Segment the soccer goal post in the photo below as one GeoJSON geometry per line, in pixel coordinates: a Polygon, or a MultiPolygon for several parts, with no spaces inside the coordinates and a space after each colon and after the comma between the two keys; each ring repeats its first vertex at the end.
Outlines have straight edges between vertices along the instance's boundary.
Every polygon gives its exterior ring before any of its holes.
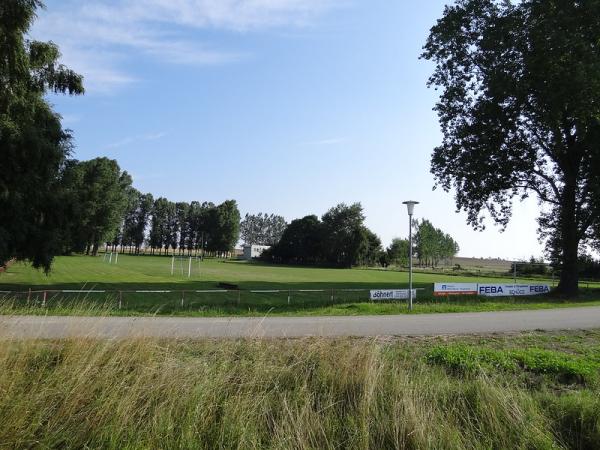
{"type": "Polygon", "coordinates": [[[181,276],[185,276],[184,264],[187,264],[187,277],[191,279],[192,269],[192,261],[193,257],[191,256],[187,257],[183,256],[172,256],[171,261],[171,275],[173,276],[175,275],[176,261],[177,259],[179,262],[179,267],[181,271],[181,276]]]}

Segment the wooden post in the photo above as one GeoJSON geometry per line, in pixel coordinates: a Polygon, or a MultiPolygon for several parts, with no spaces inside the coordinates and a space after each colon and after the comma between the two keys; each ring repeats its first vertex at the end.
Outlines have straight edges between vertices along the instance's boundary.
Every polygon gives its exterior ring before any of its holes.
{"type": "Polygon", "coordinates": [[[43,294],[43,299],[42,306],[44,307],[46,306],[47,292],[48,291],[44,291],[43,294]]]}
{"type": "Polygon", "coordinates": [[[122,291],[119,291],[119,309],[122,309],[122,291]]]}
{"type": "Polygon", "coordinates": [[[291,291],[292,290],[288,291],[288,298],[287,300],[289,306],[291,303],[291,291]]]}
{"type": "Polygon", "coordinates": [[[182,291],[181,304],[182,309],[184,306],[184,301],[185,291],[182,291]]]}

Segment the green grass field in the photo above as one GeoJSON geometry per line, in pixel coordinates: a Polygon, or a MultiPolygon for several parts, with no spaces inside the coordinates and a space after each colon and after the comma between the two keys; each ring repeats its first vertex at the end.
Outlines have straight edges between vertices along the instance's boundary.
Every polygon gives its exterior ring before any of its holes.
{"type": "Polygon", "coordinates": [[[152,448],[213,449],[517,449],[597,449],[600,438],[600,337],[599,331],[561,333],[531,333],[509,336],[384,339],[218,340],[193,341],[167,340],[38,340],[5,342],[0,350],[0,448],[65,448],[148,449],[152,448]]]}
{"type": "MultiPolygon", "coordinates": [[[[408,288],[408,274],[404,272],[372,269],[335,269],[280,266],[229,260],[192,260],[192,277],[187,277],[188,261],[176,261],[174,275],[171,275],[171,257],[119,255],[118,264],[108,264],[103,257],[70,256],[57,258],[50,276],[23,264],[12,264],[6,273],[0,273],[0,291],[35,291],[17,295],[5,293],[1,308],[3,312],[14,312],[68,314],[74,313],[99,314],[252,315],[279,314],[283,315],[342,314],[392,314],[406,312],[406,302],[386,303],[375,303],[368,301],[369,289],[408,288]],[[219,283],[235,284],[240,290],[226,292],[195,292],[219,289],[219,283]],[[105,293],[63,293],[51,292],[57,290],[91,290],[112,291],[105,293]],[[136,293],[136,290],[164,291],[168,290],[187,291],[183,294],[170,292],[136,293]],[[40,308],[44,295],[42,290],[47,290],[45,308],[40,308]]],[[[418,273],[414,274],[414,286],[419,289],[415,312],[442,312],[545,308],[596,304],[600,304],[600,295],[594,291],[600,286],[591,285],[580,299],[568,301],[545,298],[494,299],[464,298],[437,299],[432,296],[433,283],[442,281],[511,283],[507,278],[476,278],[451,274],[418,273]]]]}

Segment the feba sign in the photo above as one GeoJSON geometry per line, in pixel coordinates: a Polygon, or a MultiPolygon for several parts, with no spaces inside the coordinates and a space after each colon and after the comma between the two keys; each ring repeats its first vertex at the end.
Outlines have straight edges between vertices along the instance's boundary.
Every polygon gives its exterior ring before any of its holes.
{"type": "Polygon", "coordinates": [[[481,296],[492,297],[515,296],[530,296],[546,294],[550,292],[550,286],[545,284],[527,285],[501,284],[479,284],[478,289],[478,294],[481,296]]]}
{"type": "MultiPolygon", "coordinates": [[[[404,300],[409,298],[409,289],[404,289],[402,290],[370,290],[370,300],[404,300]]],[[[416,289],[413,289],[413,298],[416,298],[416,289]]]]}
{"type": "Polygon", "coordinates": [[[434,296],[466,295],[477,295],[478,289],[478,283],[434,283],[434,296]]]}

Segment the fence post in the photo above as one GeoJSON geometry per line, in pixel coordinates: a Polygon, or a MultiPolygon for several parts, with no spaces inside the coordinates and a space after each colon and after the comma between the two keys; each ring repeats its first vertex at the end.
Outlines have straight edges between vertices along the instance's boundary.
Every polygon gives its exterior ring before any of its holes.
{"type": "Polygon", "coordinates": [[[186,290],[182,291],[181,304],[182,309],[184,306],[184,299],[185,295],[185,291],[186,290]]]}
{"type": "Polygon", "coordinates": [[[119,291],[119,309],[122,309],[122,291],[119,291]]]}
{"type": "Polygon", "coordinates": [[[47,291],[44,291],[43,294],[43,298],[42,307],[45,307],[46,305],[47,291]]]}
{"type": "Polygon", "coordinates": [[[288,298],[287,300],[289,306],[291,303],[291,290],[289,290],[288,293],[288,298]]]}
{"type": "Polygon", "coordinates": [[[239,306],[241,302],[241,290],[238,290],[238,294],[237,305],[239,306]]]}
{"type": "Polygon", "coordinates": [[[27,302],[29,306],[31,295],[31,288],[28,289],[28,293],[27,302]]]}
{"type": "Polygon", "coordinates": [[[333,305],[334,302],[334,289],[332,289],[331,294],[331,301],[333,305]]]}

